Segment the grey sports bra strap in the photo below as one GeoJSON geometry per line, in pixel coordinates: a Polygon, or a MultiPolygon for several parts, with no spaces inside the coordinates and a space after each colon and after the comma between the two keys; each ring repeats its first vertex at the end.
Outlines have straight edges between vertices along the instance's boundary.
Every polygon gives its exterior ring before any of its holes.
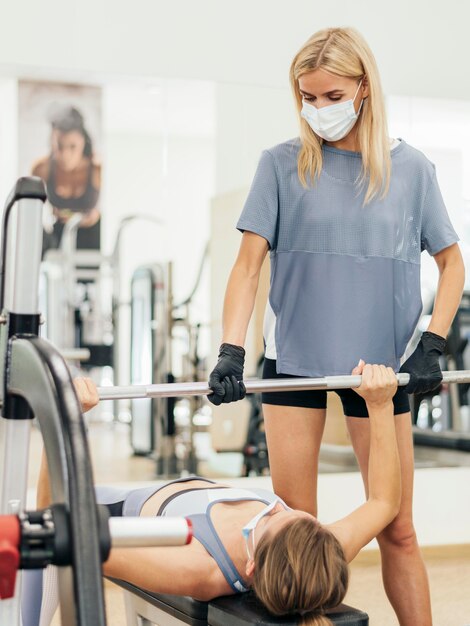
{"type": "Polygon", "coordinates": [[[193,535],[205,548],[209,554],[213,557],[225,578],[234,591],[238,593],[248,591],[248,586],[239,574],[221,541],[206,514],[197,514],[188,516],[193,526],[193,535]]]}
{"type": "Polygon", "coordinates": [[[158,485],[152,485],[130,491],[125,499],[123,507],[123,516],[139,516],[142,508],[145,503],[149,498],[162,489],[172,484],[187,482],[194,480],[203,481],[212,484],[216,484],[212,480],[196,476],[187,476],[189,477],[180,478],[158,485]]]}

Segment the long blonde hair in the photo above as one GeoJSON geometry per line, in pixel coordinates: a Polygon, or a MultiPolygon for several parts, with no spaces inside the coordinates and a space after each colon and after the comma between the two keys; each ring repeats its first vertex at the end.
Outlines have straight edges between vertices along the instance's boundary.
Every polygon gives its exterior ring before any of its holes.
{"type": "Polygon", "coordinates": [[[298,79],[302,75],[320,68],[332,74],[359,80],[366,75],[369,87],[369,96],[364,99],[360,114],[356,123],[359,148],[362,155],[362,168],[360,177],[357,182],[360,187],[369,181],[364,204],[380,194],[381,199],[385,197],[389,189],[391,165],[389,140],[384,99],[376,61],[367,43],[359,32],[352,28],[329,28],[317,32],[304,44],[292,61],[290,72],[290,80],[296,102],[300,125],[300,136],[302,145],[298,159],[298,174],[301,182],[306,188],[308,176],[313,181],[320,176],[322,168],[322,148],[323,140],[315,134],[306,121],[300,115],[302,107],[302,97],[299,90],[298,79]]]}
{"type": "Polygon", "coordinates": [[[333,534],[313,519],[301,518],[283,528],[273,537],[261,537],[255,553],[255,567],[252,586],[256,595],[272,614],[279,615],[302,613],[303,623],[309,626],[328,626],[332,623],[323,614],[324,610],[338,605],[343,599],[347,590],[349,575],[348,567],[340,544],[333,534]]]}

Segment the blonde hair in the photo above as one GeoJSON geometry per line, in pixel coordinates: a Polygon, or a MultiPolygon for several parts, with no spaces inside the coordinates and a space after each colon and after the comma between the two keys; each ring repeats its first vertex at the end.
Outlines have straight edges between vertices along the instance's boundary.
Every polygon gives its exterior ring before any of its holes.
{"type": "Polygon", "coordinates": [[[313,519],[301,518],[283,528],[273,537],[261,537],[255,553],[255,568],[252,587],[257,597],[273,615],[280,615],[302,613],[303,623],[309,626],[328,626],[332,623],[323,614],[325,609],[332,608],[340,604],[346,594],[349,577],[348,567],[341,545],[333,534],[313,519]]]}
{"type": "Polygon", "coordinates": [[[359,117],[356,123],[359,149],[362,154],[362,169],[358,183],[360,187],[369,181],[364,204],[380,194],[380,200],[385,197],[389,189],[391,165],[390,148],[384,99],[376,61],[367,43],[359,32],[352,28],[329,28],[317,32],[304,44],[292,61],[290,72],[290,80],[296,102],[300,123],[300,136],[302,145],[298,159],[298,175],[303,186],[307,188],[307,176],[313,181],[320,176],[322,168],[322,148],[323,140],[315,134],[306,121],[300,115],[302,107],[302,97],[299,90],[298,79],[304,74],[320,69],[339,76],[352,78],[358,81],[366,75],[368,81],[369,96],[364,99],[359,117]]]}

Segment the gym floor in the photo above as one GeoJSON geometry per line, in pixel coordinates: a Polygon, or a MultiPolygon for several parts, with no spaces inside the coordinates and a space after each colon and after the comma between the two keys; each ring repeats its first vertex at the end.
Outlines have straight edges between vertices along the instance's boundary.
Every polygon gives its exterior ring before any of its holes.
{"type": "MultiPolygon", "coordinates": [[[[470,546],[450,546],[443,548],[425,548],[423,552],[429,574],[434,620],[434,626],[470,626],[470,596],[467,591],[470,578],[470,546]]],[[[91,424],[89,433],[96,483],[144,482],[154,479],[154,463],[151,459],[131,456],[128,426],[97,422],[91,424]]],[[[369,550],[361,553],[351,566],[351,583],[345,602],[369,612],[371,626],[396,626],[398,622],[387,600],[382,583],[378,552],[369,550]]],[[[106,601],[109,626],[125,626],[125,612],[121,591],[111,583],[106,582],[106,601]]],[[[28,505],[32,507],[34,500],[34,490],[42,445],[39,432],[34,427],[31,442],[28,505]]],[[[457,461],[453,456],[440,453],[435,455],[435,464],[447,463],[452,464],[457,461]]],[[[417,464],[429,463],[429,456],[417,448],[417,464]]],[[[233,469],[233,459],[228,458],[227,475],[218,474],[224,480],[230,482],[230,473],[233,469]]],[[[334,464],[329,457],[325,463],[325,471],[334,471],[334,464]]],[[[457,460],[463,464],[470,464],[470,454],[457,460]]],[[[58,614],[52,624],[60,625],[58,614]]],[[[209,466],[205,474],[211,475],[209,466]]],[[[344,471],[345,460],[340,471],[344,471]]],[[[350,470],[355,471],[353,465],[350,470]]]]}

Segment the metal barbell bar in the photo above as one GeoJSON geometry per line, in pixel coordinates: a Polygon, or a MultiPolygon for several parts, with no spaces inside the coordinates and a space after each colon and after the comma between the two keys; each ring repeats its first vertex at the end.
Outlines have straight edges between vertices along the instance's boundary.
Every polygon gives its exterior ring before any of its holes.
{"type": "MultiPolygon", "coordinates": [[[[148,385],[120,386],[106,386],[97,388],[100,400],[110,400],[146,398],[171,397],[210,395],[212,391],[206,382],[188,382],[184,383],[172,383],[148,385]]],[[[324,390],[355,388],[361,386],[362,376],[358,375],[351,375],[347,376],[330,376],[319,378],[266,379],[248,379],[244,381],[247,393],[254,393],[284,391],[324,390]]],[[[443,371],[443,383],[470,383],[470,370],[463,370],[459,371],[443,371]]],[[[398,373],[397,377],[399,386],[404,386],[408,384],[410,377],[408,373],[398,373]]]]}
{"type": "Polygon", "coordinates": [[[136,547],[159,546],[174,546],[185,545],[189,543],[192,537],[192,526],[189,519],[181,517],[109,517],[109,527],[112,547],[136,547]]]}
{"type": "MultiPolygon", "coordinates": [[[[64,505],[53,505],[52,509],[28,512],[23,512],[18,515],[0,515],[0,580],[1,584],[0,600],[14,598],[16,578],[18,569],[41,569],[52,563],[63,566],[71,563],[72,555],[66,514],[64,505]]],[[[193,535],[192,524],[189,519],[181,517],[111,517],[100,519],[109,527],[109,535],[101,529],[100,534],[100,544],[103,560],[107,558],[110,547],[136,547],[177,546],[186,545],[191,542],[193,535]]],[[[7,624],[3,618],[1,624],[7,624]]],[[[18,621],[13,619],[8,624],[18,621]]]]}
{"type": "Polygon", "coordinates": [[[62,356],[65,360],[74,361],[88,361],[91,355],[90,350],[86,348],[73,348],[69,349],[65,348],[59,350],[62,356]]]}

